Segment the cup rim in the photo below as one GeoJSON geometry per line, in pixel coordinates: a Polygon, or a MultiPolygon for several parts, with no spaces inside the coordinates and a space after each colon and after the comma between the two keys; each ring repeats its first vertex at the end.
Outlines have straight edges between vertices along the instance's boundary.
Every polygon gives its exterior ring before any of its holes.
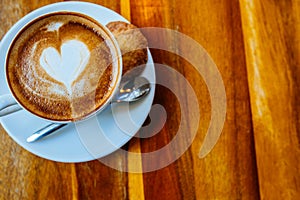
{"type": "MultiPolygon", "coordinates": [[[[96,115],[106,108],[111,101],[113,97],[116,93],[120,83],[122,76],[123,63],[122,60],[122,54],[116,39],[112,33],[105,25],[86,13],[78,11],[68,10],[56,10],[52,11],[48,11],[37,16],[32,17],[24,24],[19,28],[13,36],[8,46],[7,50],[5,54],[4,68],[5,80],[11,95],[21,108],[22,108],[31,114],[47,121],[54,123],[67,123],[84,121],[85,120],[96,115]],[[7,71],[8,59],[11,49],[15,42],[22,33],[24,31],[33,23],[48,16],[58,14],[62,14],[67,13],[79,16],[83,16],[85,18],[91,21],[101,28],[104,33],[106,38],[104,40],[110,41],[112,47],[108,48],[116,54],[116,58],[113,58],[112,63],[118,62],[112,65],[114,69],[117,64],[118,69],[117,70],[113,69],[113,73],[117,73],[114,77],[113,85],[110,94],[101,105],[96,108],[92,111],[80,117],[64,120],[54,119],[45,117],[33,112],[20,102],[13,91],[13,90],[9,81],[8,75],[7,71]]],[[[20,23],[28,18],[34,12],[49,6],[52,6],[53,4],[39,8],[32,12],[27,14],[20,19],[17,23],[20,23]]],[[[67,3],[65,2],[59,2],[62,3],[67,3]]],[[[56,4],[60,3],[55,3],[56,4]]]]}

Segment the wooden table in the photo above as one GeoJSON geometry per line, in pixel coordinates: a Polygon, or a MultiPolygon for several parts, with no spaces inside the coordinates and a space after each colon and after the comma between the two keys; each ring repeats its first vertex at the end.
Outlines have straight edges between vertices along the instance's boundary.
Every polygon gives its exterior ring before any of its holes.
{"type": "MultiPolygon", "coordinates": [[[[161,27],[173,29],[190,36],[204,47],[218,66],[224,82],[227,98],[227,112],[226,119],[220,139],[212,151],[203,159],[198,158],[198,154],[210,121],[211,112],[209,96],[206,85],[190,64],[176,56],[167,52],[153,50],[152,54],[156,63],[167,64],[182,74],[190,82],[196,93],[201,113],[199,128],[195,139],[190,147],[177,161],[162,169],[146,173],[130,173],[118,171],[101,164],[98,160],[83,163],[71,164],[53,162],[38,157],[28,152],[19,146],[8,136],[3,128],[0,129],[0,161],[0,199],[173,199],[300,199],[300,58],[300,0],[222,0],[218,1],[212,0],[162,0],[158,1],[142,0],[123,0],[119,1],[103,0],[92,0],[90,1],[109,8],[119,13],[139,27],[161,27]]],[[[165,146],[175,134],[180,123],[180,106],[173,93],[163,87],[157,86],[154,102],[163,106],[168,114],[166,123],[161,131],[156,136],[146,139],[135,138],[122,148],[134,152],[150,152],[165,146]]],[[[57,0],[28,1],[14,0],[0,0],[0,39],[14,23],[27,13],[44,5],[57,2],[57,0]]],[[[112,155],[111,161],[125,165],[130,165],[130,160],[119,159],[112,155]]],[[[141,169],[145,162],[140,159],[141,169]]],[[[171,84],[176,85],[176,81],[172,80],[171,84]]]]}

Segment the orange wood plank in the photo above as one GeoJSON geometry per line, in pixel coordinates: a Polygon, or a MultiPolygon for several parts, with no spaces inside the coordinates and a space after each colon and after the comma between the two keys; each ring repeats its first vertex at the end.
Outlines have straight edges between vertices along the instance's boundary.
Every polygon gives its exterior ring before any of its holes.
{"type": "Polygon", "coordinates": [[[240,1],[242,14],[243,28],[247,61],[247,68],[250,91],[252,113],[255,136],[255,146],[257,158],[260,192],[262,199],[297,199],[300,195],[300,162],[299,133],[299,114],[300,70],[299,66],[300,62],[300,45],[299,23],[300,1],[258,1],[240,1]]]}

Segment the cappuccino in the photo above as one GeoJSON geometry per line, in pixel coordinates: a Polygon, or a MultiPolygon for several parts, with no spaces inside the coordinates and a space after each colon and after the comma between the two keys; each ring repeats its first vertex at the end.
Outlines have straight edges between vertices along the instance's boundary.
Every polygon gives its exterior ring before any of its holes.
{"type": "Polygon", "coordinates": [[[84,118],[97,110],[110,99],[117,83],[117,78],[120,72],[120,67],[116,47],[103,27],[92,19],[84,15],[70,12],[60,12],[46,15],[35,20],[26,26],[16,37],[13,42],[7,55],[6,67],[8,83],[12,92],[19,103],[25,108],[31,112],[43,118],[56,121],[75,121],[84,118]]]}

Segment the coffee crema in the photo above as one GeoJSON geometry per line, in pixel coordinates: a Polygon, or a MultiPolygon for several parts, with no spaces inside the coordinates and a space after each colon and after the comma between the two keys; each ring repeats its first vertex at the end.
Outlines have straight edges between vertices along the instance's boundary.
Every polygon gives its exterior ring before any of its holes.
{"type": "Polygon", "coordinates": [[[32,113],[47,119],[59,121],[74,121],[83,118],[96,110],[104,104],[112,94],[116,83],[116,75],[121,72],[115,72],[116,68],[114,65],[118,64],[116,60],[117,55],[113,49],[114,47],[102,26],[85,16],[80,14],[67,12],[61,12],[59,13],[53,13],[42,17],[29,24],[18,35],[14,41],[7,56],[7,62],[6,66],[8,82],[13,93],[20,104],[32,113]]]}

